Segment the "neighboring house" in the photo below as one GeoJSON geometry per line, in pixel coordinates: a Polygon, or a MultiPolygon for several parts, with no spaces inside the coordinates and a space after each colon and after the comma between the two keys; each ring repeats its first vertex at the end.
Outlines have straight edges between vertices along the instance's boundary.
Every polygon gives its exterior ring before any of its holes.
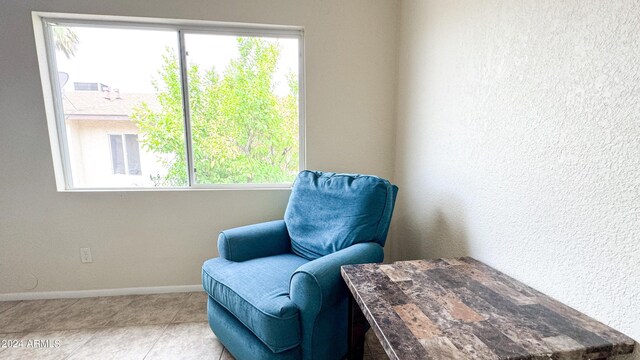
{"type": "Polygon", "coordinates": [[[159,107],[154,94],[133,93],[121,94],[116,90],[111,90],[105,85],[92,83],[99,86],[79,86],[76,82],[75,91],[63,91],[63,104],[73,180],[76,187],[125,187],[154,186],[153,178],[167,174],[161,162],[164,155],[147,152],[140,145],[141,135],[138,128],[131,120],[132,111],[143,102],[154,109],[159,107]]]}

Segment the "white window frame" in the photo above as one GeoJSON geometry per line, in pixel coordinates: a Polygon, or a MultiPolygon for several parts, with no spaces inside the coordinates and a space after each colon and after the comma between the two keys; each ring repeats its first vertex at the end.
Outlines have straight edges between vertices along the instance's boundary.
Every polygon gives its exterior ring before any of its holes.
{"type": "Polygon", "coordinates": [[[42,83],[46,114],[52,153],[57,191],[149,191],[221,189],[225,190],[242,189],[250,190],[259,189],[290,189],[292,184],[197,184],[195,180],[189,109],[188,86],[185,45],[184,38],[185,33],[205,33],[223,35],[262,37],[280,37],[298,39],[299,63],[298,79],[299,89],[298,109],[299,117],[299,170],[306,169],[305,82],[304,39],[304,29],[299,26],[288,26],[174,19],[117,16],[87,15],[63,13],[32,12],[36,47],[42,83]],[[135,29],[158,29],[175,31],[178,35],[178,46],[181,74],[185,144],[187,153],[188,183],[185,187],[159,187],[75,188],[73,184],[65,123],[55,55],[55,49],[49,23],[61,23],[67,25],[77,25],[115,27],[135,29]]]}

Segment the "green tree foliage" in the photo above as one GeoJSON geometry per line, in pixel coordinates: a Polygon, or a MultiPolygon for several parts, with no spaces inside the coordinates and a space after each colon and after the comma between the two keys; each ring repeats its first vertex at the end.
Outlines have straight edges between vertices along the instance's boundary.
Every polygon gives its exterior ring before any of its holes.
{"type": "MultiPolygon", "coordinates": [[[[260,183],[276,183],[292,181],[298,170],[298,82],[293,73],[288,76],[289,93],[285,96],[275,95],[273,78],[280,53],[279,45],[257,38],[238,38],[239,57],[233,59],[221,75],[214,68],[202,69],[196,64],[191,64],[188,69],[189,95],[194,165],[196,172],[196,182],[200,184],[260,183]]],[[[153,111],[149,105],[144,103],[136,109],[132,117],[140,130],[142,146],[148,151],[165,155],[164,160],[168,173],[155,179],[157,185],[177,186],[186,184],[187,177],[182,102],[179,65],[174,53],[168,50],[163,57],[163,65],[159,73],[159,79],[153,83],[161,110],[153,111]]]]}
{"type": "Polygon", "coordinates": [[[54,26],[52,29],[56,49],[64,53],[65,56],[69,59],[75,56],[79,43],[79,39],[77,34],[72,28],[68,27],[58,26],[54,26]]]}

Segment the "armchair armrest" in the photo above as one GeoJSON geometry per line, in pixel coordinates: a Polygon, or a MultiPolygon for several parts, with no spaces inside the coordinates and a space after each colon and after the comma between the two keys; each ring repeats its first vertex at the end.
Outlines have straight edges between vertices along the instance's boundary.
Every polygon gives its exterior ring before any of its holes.
{"type": "Polygon", "coordinates": [[[290,283],[290,298],[300,309],[304,316],[314,316],[343,299],[346,294],[347,289],[341,276],[340,269],[342,265],[382,262],[384,256],[383,249],[376,241],[356,244],[326,256],[311,261],[301,266],[293,273],[290,283]]]}
{"type": "Polygon", "coordinates": [[[290,252],[290,238],[284,220],[277,220],[275,221],[267,222],[240,227],[235,228],[222,231],[219,235],[217,244],[220,256],[230,261],[239,262],[257,258],[276,255],[290,252]]]}

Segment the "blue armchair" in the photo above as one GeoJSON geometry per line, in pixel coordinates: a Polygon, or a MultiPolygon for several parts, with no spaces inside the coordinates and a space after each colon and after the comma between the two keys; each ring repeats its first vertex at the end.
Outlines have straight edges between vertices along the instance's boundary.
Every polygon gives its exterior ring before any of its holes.
{"type": "Polygon", "coordinates": [[[373,176],[326,173],[303,170],[296,179],[283,220],[274,221],[226,230],[220,233],[218,241],[219,257],[206,261],[202,269],[203,286],[208,295],[208,316],[210,326],[218,338],[237,359],[341,359],[347,351],[348,293],[340,275],[340,265],[379,262],[383,260],[383,250],[398,189],[386,180],[373,176]]]}

